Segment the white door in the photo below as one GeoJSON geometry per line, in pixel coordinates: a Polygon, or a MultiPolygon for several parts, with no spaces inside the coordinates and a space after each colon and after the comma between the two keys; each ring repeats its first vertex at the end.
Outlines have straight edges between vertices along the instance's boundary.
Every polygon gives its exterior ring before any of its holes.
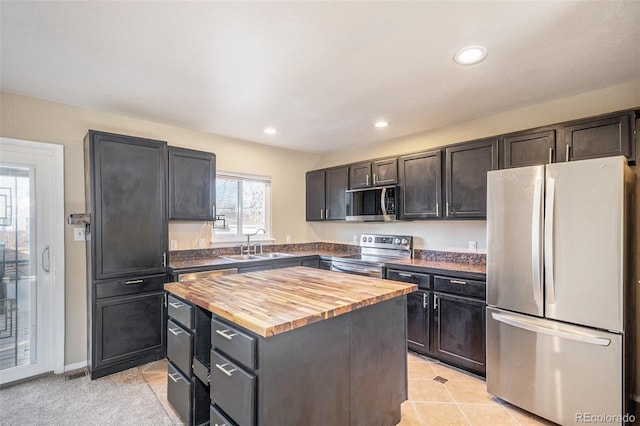
{"type": "Polygon", "coordinates": [[[62,372],[64,365],[64,235],[62,146],[0,138],[0,385],[49,372],[62,372]]]}

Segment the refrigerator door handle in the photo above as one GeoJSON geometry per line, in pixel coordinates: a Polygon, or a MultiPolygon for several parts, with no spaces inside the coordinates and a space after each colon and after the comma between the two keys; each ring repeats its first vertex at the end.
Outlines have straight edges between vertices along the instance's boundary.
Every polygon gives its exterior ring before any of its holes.
{"type": "Polygon", "coordinates": [[[533,296],[537,306],[539,307],[542,300],[542,250],[541,242],[542,238],[542,179],[536,179],[535,183],[533,200],[532,241],[532,274],[533,296]]]}
{"type": "Polygon", "coordinates": [[[542,334],[581,342],[591,344],[602,346],[609,346],[611,340],[609,339],[587,334],[579,334],[550,328],[527,321],[520,320],[514,316],[508,314],[492,312],[491,314],[494,320],[519,328],[542,334]]]}
{"type": "Polygon", "coordinates": [[[555,304],[554,262],[553,251],[554,223],[554,213],[555,179],[551,178],[547,178],[546,183],[546,190],[544,234],[544,256],[545,274],[547,289],[546,300],[548,304],[555,304]]]}

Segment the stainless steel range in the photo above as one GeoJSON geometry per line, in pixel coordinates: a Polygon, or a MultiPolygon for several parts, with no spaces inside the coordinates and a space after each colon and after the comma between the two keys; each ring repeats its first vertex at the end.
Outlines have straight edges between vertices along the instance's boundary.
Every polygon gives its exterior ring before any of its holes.
{"type": "Polygon", "coordinates": [[[412,244],[413,240],[412,236],[394,235],[362,234],[360,237],[361,254],[345,257],[332,257],[332,261],[331,270],[334,271],[379,278],[383,278],[385,263],[393,260],[411,258],[412,254],[412,244]]]}

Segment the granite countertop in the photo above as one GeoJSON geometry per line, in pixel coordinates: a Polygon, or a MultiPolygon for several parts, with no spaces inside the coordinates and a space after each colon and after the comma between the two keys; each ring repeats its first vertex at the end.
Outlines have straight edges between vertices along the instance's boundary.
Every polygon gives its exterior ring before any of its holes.
{"type": "Polygon", "coordinates": [[[268,337],[356,310],[368,306],[408,294],[416,290],[416,285],[304,267],[289,268],[201,279],[191,281],[165,284],[165,290],[175,295],[264,337],[268,337]]]}
{"type": "MultiPolygon", "coordinates": [[[[216,257],[202,258],[183,260],[170,260],[169,265],[169,270],[174,271],[184,269],[223,266],[231,266],[236,265],[241,262],[225,259],[217,255],[216,257]]],[[[302,250],[304,251],[284,252],[291,256],[278,259],[282,259],[317,255],[327,257],[337,257],[353,255],[353,252],[341,251],[317,250],[302,250]]],[[[264,261],[273,260],[265,257],[264,261]]],[[[257,262],[255,259],[249,262],[257,262]]]]}
{"type": "Polygon", "coordinates": [[[438,261],[416,258],[409,259],[404,259],[387,262],[387,266],[393,265],[404,266],[409,266],[441,270],[455,272],[465,272],[481,274],[486,274],[486,265],[482,264],[462,263],[458,262],[438,261]]]}

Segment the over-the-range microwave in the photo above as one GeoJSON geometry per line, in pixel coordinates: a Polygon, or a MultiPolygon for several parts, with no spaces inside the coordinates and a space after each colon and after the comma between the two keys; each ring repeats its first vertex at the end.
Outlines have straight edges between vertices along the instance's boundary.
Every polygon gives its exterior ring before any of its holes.
{"type": "Polygon", "coordinates": [[[399,188],[396,186],[373,187],[372,188],[349,190],[346,191],[346,221],[392,221],[396,220],[396,198],[399,188]]]}

